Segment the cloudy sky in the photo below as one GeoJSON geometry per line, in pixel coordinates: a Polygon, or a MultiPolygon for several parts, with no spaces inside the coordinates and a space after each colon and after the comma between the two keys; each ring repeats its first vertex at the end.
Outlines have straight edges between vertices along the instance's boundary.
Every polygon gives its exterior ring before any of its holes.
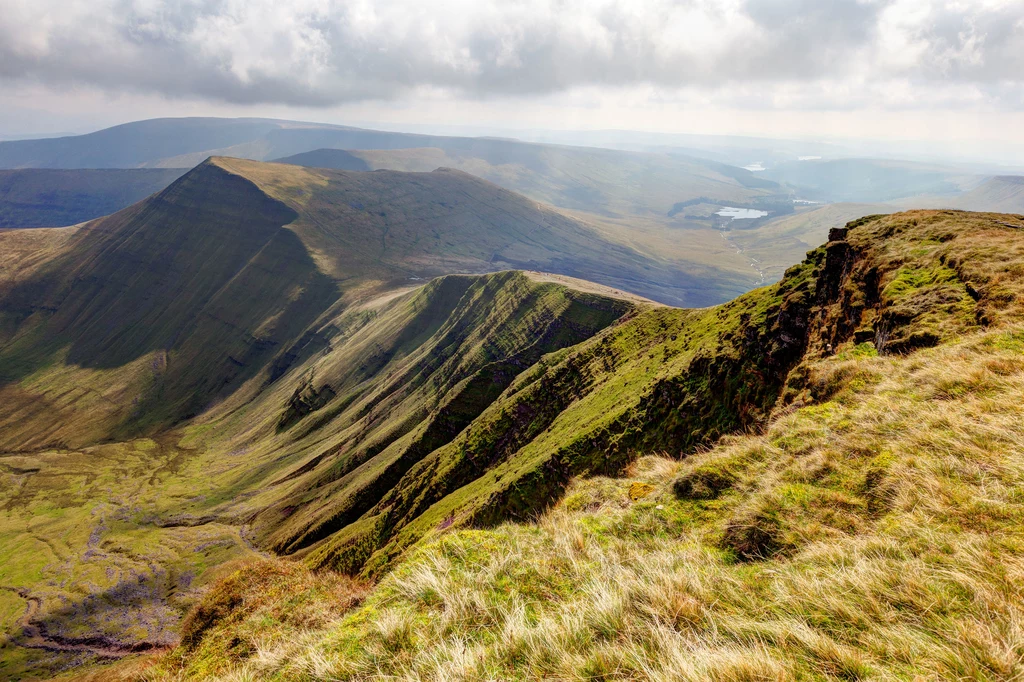
{"type": "Polygon", "coordinates": [[[1024,143],[1024,0],[390,0],[0,0],[0,134],[84,129],[158,115],[261,115],[333,122],[564,128],[601,128],[742,134],[935,138],[1024,143]]]}

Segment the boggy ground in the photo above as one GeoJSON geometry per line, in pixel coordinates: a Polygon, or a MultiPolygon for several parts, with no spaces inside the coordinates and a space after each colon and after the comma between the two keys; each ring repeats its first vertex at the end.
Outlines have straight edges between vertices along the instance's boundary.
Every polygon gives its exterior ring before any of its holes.
{"type": "Polygon", "coordinates": [[[168,649],[177,642],[180,618],[202,593],[215,568],[233,559],[258,555],[246,544],[241,526],[176,518],[175,511],[183,501],[196,496],[195,472],[183,466],[189,453],[176,446],[175,435],[103,445],[77,450],[0,454],[0,578],[0,678],[18,679],[152,650],[168,649]]]}

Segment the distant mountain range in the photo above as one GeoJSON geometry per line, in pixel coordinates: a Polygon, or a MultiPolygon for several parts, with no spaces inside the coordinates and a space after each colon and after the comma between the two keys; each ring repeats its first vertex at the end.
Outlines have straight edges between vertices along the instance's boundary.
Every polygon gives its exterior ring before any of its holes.
{"type": "Polygon", "coordinates": [[[49,169],[23,169],[19,170],[0,170],[0,228],[68,226],[113,213],[161,190],[183,174],[182,169],[85,169],[71,170],[49,169]]]}
{"type": "Polygon", "coordinates": [[[958,195],[916,197],[911,199],[901,200],[893,203],[900,206],[911,205],[929,208],[952,208],[973,211],[981,211],[1024,214],[1024,176],[995,176],[967,191],[958,195]]]}

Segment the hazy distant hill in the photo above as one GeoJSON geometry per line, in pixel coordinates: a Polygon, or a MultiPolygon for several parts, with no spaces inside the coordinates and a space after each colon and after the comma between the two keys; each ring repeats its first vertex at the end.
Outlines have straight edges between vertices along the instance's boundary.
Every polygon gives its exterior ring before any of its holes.
{"type": "Polygon", "coordinates": [[[0,228],[25,227],[47,227],[71,225],[113,213],[165,188],[185,171],[181,169],[90,169],[68,170],[46,169],[21,169],[17,170],[0,170],[0,228]]]}
{"type": "MultiPolygon", "coordinates": [[[[0,168],[130,168],[153,164],[161,159],[188,153],[237,144],[260,137],[281,126],[281,122],[259,119],[183,118],[146,120],[128,123],[87,134],[54,138],[0,142],[0,168]]],[[[185,168],[196,165],[200,160],[193,163],[169,164],[164,167],[185,168]]]]}
{"type": "Polygon", "coordinates": [[[1024,176],[997,176],[988,179],[978,186],[962,194],[951,196],[929,196],[913,197],[893,202],[899,206],[927,208],[952,208],[964,210],[1024,214],[1024,176]]]}
{"type": "MultiPolygon", "coordinates": [[[[368,165],[403,170],[432,170],[439,166],[457,167],[484,176],[501,185],[563,207],[597,212],[625,210],[664,213],[675,203],[704,195],[735,202],[784,191],[776,183],[725,164],[682,156],[527,143],[503,139],[435,136],[379,131],[321,124],[255,119],[219,119],[185,118],[139,121],[84,135],[49,139],[0,142],[0,168],[121,168],[147,166],[191,168],[213,154],[266,161],[322,149],[361,150],[416,150],[379,156],[368,165]]],[[[340,154],[333,161],[312,157],[289,162],[326,167],[337,166],[340,154]]]]}
{"type": "Polygon", "coordinates": [[[798,190],[800,198],[825,201],[861,203],[881,202],[921,194],[955,194],[977,182],[976,178],[965,172],[940,166],[903,161],[867,159],[840,159],[795,161],[781,164],[759,173],[768,179],[789,184],[798,190]]]}

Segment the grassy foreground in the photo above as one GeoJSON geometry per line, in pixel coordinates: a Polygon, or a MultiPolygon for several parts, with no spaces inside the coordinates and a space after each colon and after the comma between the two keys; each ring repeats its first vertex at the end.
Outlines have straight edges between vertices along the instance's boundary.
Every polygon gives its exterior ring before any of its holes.
{"type": "Polygon", "coordinates": [[[343,576],[312,576],[288,563],[246,564],[209,597],[184,630],[185,647],[131,675],[152,679],[643,679],[1014,679],[1023,673],[1024,554],[1024,327],[979,335],[907,357],[877,357],[859,346],[811,366],[816,381],[842,385],[828,400],[780,414],[763,434],[730,437],[683,462],[653,455],[640,459],[620,478],[577,479],[560,503],[535,523],[450,533],[422,547],[385,578],[360,606],[338,615],[362,586],[343,576]]]}

